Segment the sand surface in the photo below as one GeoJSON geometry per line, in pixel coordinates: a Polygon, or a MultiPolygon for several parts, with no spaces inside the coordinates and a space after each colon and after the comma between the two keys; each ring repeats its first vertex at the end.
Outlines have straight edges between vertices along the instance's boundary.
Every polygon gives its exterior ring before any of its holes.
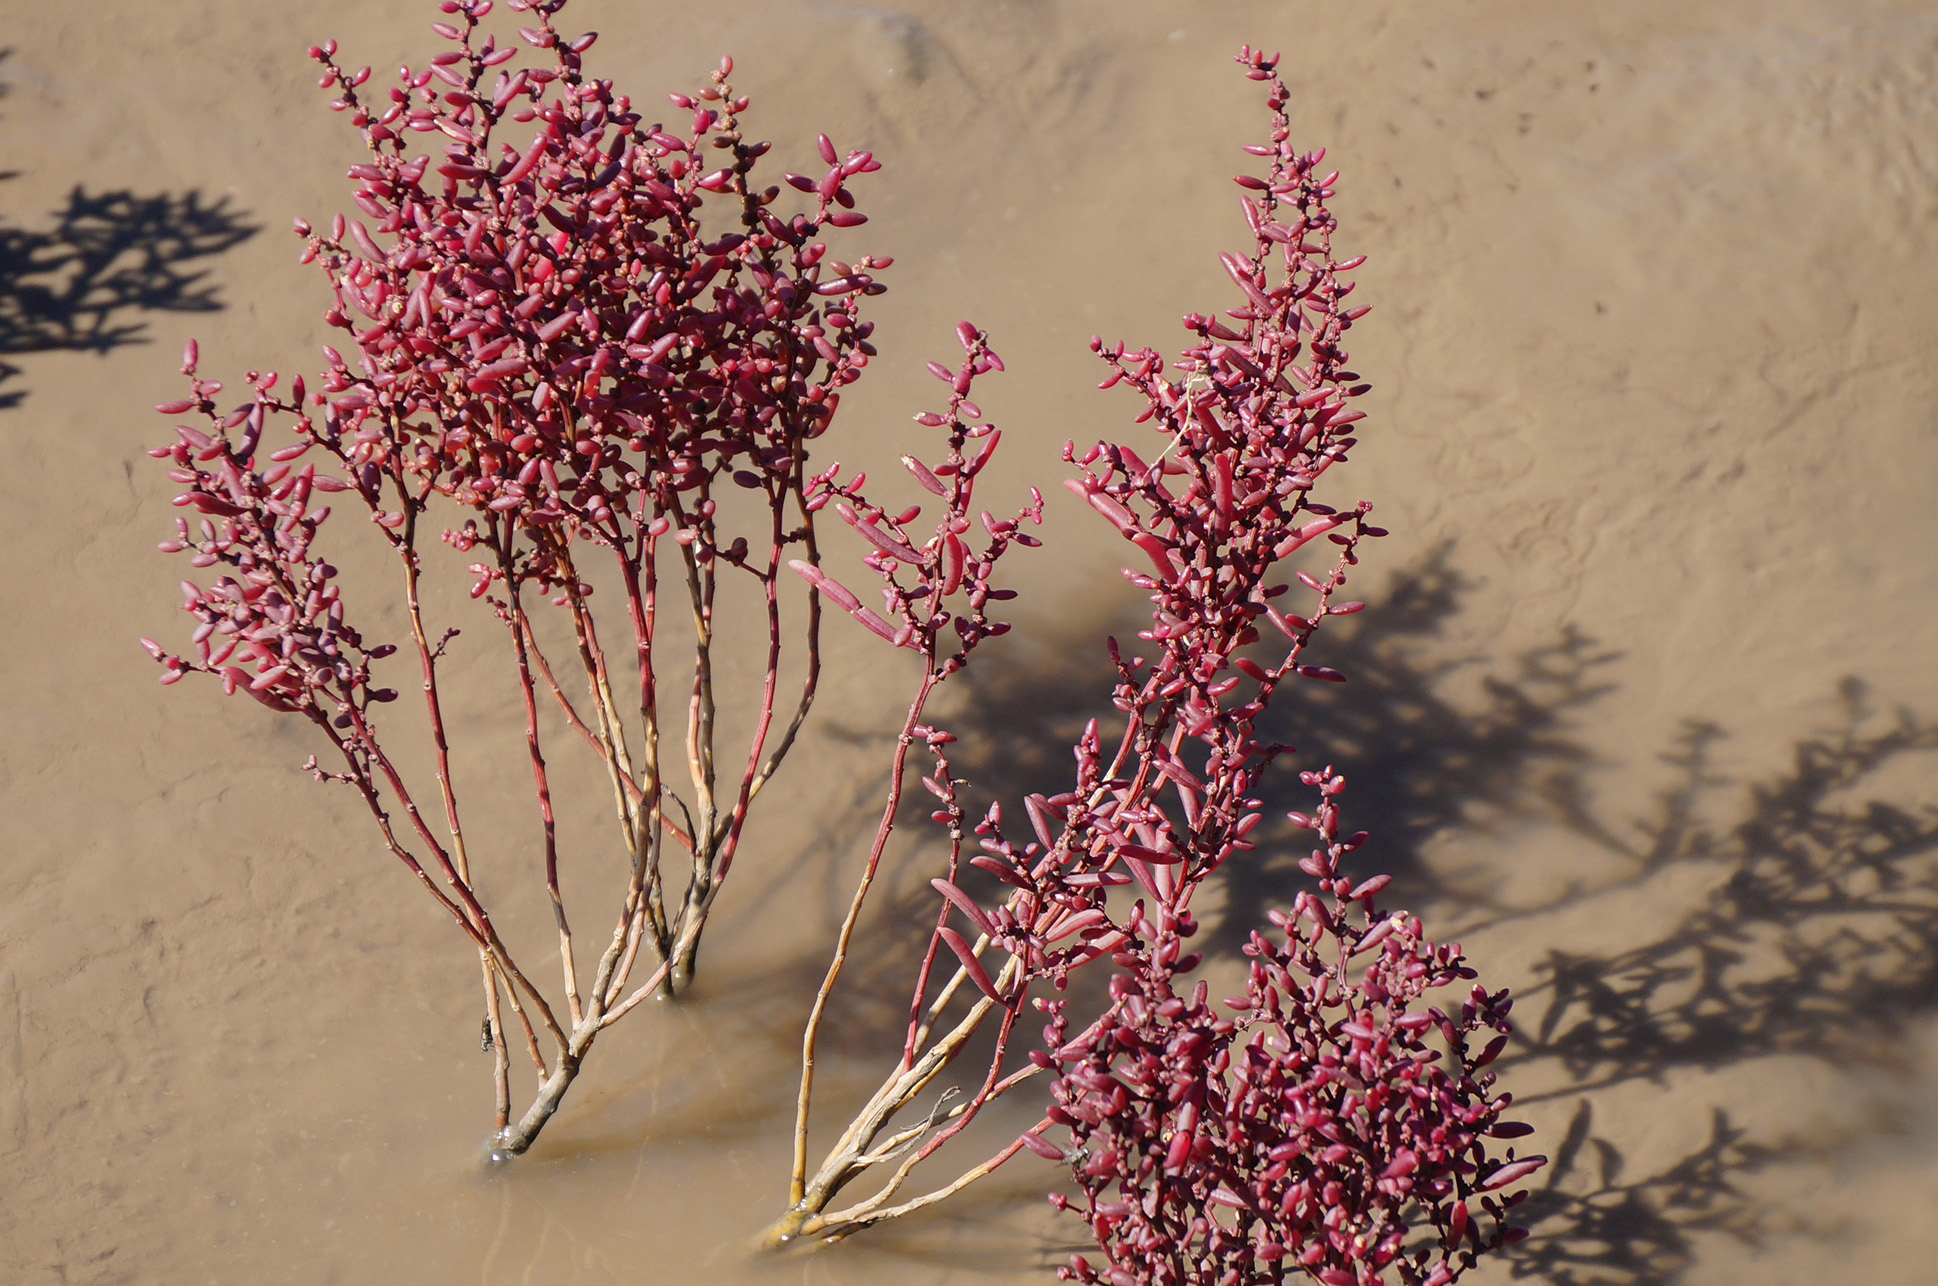
{"type": "MultiPolygon", "coordinates": [[[[649,102],[734,53],[758,129],[804,169],[817,128],[886,162],[865,189],[874,246],[898,259],[876,308],[883,358],[845,408],[839,458],[892,468],[959,316],[988,326],[1011,368],[982,401],[1009,434],[995,490],[1039,480],[1055,494],[1010,637],[954,713],[996,783],[1010,764],[1057,763],[1070,719],[1101,706],[1100,637],[1135,612],[1115,537],[1057,487],[1059,442],[1125,433],[1130,401],[1095,391],[1089,333],[1177,348],[1179,313],[1230,303],[1214,254],[1245,237],[1230,177],[1266,126],[1257,91],[1228,61],[1241,39],[1285,50],[1299,137],[1342,169],[1339,244],[1367,253],[1355,365],[1378,386],[1349,481],[1392,529],[1357,586],[1375,607],[1328,647],[1355,682],[1287,720],[1311,762],[1338,761],[1402,900],[1523,996],[1524,1039],[1504,1068],[1555,1163],[1536,1181],[1532,1240],[1473,1280],[1628,1285],[1929,1281],[1938,1239],[1938,373],[1938,12],[1915,0],[1294,5],[1014,0],[885,8],[798,0],[700,8],[577,0],[572,21],[603,31],[591,67],[649,102]]],[[[178,637],[169,483],[149,459],[184,337],[199,336],[209,372],[314,367],[324,296],[287,226],[346,207],[357,141],[316,90],[304,45],[335,34],[349,65],[420,61],[437,46],[418,1],[14,4],[0,33],[0,438],[17,456],[0,480],[6,609],[0,630],[0,1280],[24,1283],[1042,1282],[1082,1234],[1043,1207],[1050,1174],[1027,1157],[950,1207],[806,1259],[750,1263],[739,1248],[784,1196],[791,1045],[865,828],[896,693],[875,651],[838,632],[822,718],[768,802],[726,896],[694,1001],[617,1027],[537,1150],[499,1173],[477,1164],[490,1109],[473,954],[377,846],[354,803],[307,780],[302,730],[191,684],[163,690],[134,636],[178,637]]],[[[505,897],[525,895],[531,840],[516,773],[480,750],[459,755],[485,816],[505,897]]],[[[879,1065],[885,1004],[845,1009],[826,1097],[838,1106],[879,1065]]],[[[1290,897],[1297,875],[1266,859],[1218,894],[1228,933],[1290,897]]],[[[461,746],[488,747],[517,720],[488,682],[455,716],[461,746]]]]}

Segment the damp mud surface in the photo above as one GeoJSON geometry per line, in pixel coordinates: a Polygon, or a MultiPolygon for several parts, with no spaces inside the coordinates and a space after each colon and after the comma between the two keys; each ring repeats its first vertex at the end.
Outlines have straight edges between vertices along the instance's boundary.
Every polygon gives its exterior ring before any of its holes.
{"type": "MultiPolygon", "coordinates": [[[[1178,350],[1180,314],[1234,303],[1215,254],[1247,244],[1232,176],[1268,127],[1260,92],[1230,62],[1241,40],[1283,51],[1296,137],[1341,169],[1338,250],[1364,254],[1353,365],[1377,386],[1336,502],[1368,498],[1393,535],[1370,548],[1353,590],[1372,604],[1320,656],[1352,682],[1288,704],[1282,735],[1349,775],[1348,814],[1404,904],[1520,997],[1521,1039],[1501,1068],[1552,1163],[1534,1179],[1529,1241],[1469,1280],[1587,1286],[1929,1281],[1938,1240],[1938,434],[1938,12],[1911,0],[1297,5],[1110,3],[624,5],[575,0],[567,22],[603,33],[588,66],[648,106],[699,84],[724,51],[782,168],[808,169],[817,130],[884,161],[858,188],[891,292],[872,302],[881,354],[821,448],[886,476],[938,391],[922,362],[951,356],[958,317],[986,326],[1010,370],[977,389],[1006,442],[985,494],[1049,493],[1044,549],[1025,553],[1016,625],[946,712],[984,784],[1018,791],[1066,766],[1070,731],[1108,706],[1102,635],[1137,628],[1121,541],[1061,489],[1060,443],[1136,433],[1127,394],[1099,392],[1090,334],[1178,350]]],[[[428,3],[93,3],[20,7],[0,35],[0,411],[6,599],[0,648],[0,1280],[23,1283],[955,1283],[1045,1282],[1084,1236],[1043,1202],[1058,1175],[1028,1153],[937,1211],[805,1256],[750,1257],[745,1244],[783,1204],[799,1025],[872,825],[899,688],[873,639],[837,620],[818,716],[759,813],[707,940],[698,989],[614,1027],[536,1148],[508,1166],[482,1163],[492,1104],[474,952],[380,847],[355,799],[307,779],[305,729],[195,684],[161,689],[138,634],[180,647],[169,483],[153,460],[183,338],[198,336],[207,374],[316,369],[327,294],[288,226],[346,208],[361,144],[316,88],[305,45],[335,35],[346,66],[420,64],[439,47],[428,3]]],[[[452,645],[480,683],[453,717],[461,788],[480,800],[484,884],[507,899],[536,894],[536,828],[519,784],[518,720],[487,620],[452,645]]],[[[904,943],[886,909],[826,1044],[823,1137],[893,1046],[904,943]]],[[[1214,890],[1206,937],[1216,965],[1299,886],[1292,853],[1263,851],[1214,890]]],[[[895,850],[884,908],[915,906],[932,850],[895,850]]],[[[567,887],[595,899],[606,841],[587,827],[567,887]]],[[[548,920],[517,922],[538,960],[548,920]]]]}

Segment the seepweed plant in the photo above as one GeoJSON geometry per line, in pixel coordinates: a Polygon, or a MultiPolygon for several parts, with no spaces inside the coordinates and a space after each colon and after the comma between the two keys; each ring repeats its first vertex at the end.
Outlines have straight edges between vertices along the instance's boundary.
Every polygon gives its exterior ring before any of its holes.
{"type": "MultiPolygon", "coordinates": [[[[1109,640],[1120,726],[1091,721],[1076,745],[1069,789],[1023,800],[1029,830],[1020,837],[995,801],[973,823],[948,759],[954,735],[922,720],[935,687],[959,671],[982,633],[961,619],[948,640],[946,598],[959,591],[978,610],[1012,524],[982,517],[995,543],[978,558],[957,548],[968,505],[963,441],[994,433],[967,399],[987,337],[965,327],[963,366],[930,370],[953,385],[947,414],[920,417],[950,430],[950,456],[933,469],[905,456],[911,474],[946,505],[934,537],[923,543],[851,487],[844,515],[870,539],[889,619],[873,632],[922,656],[923,670],[892,758],[888,801],[805,1038],[789,1208],[765,1238],[836,1238],[943,1200],[1025,1150],[1070,1163],[1078,1197],[1051,1200],[1082,1215],[1108,1259],[1101,1267],[1077,1256],[1061,1276],[1112,1285],[1278,1281],[1301,1268],[1327,1283],[1451,1283],[1483,1254],[1526,1235],[1505,1220],[1525,1191],[1495,1195],[1542,1165],[1541,1157],[1490,1156],[1487,1139],[1525,1136],[1486,1070],[1505,1046],[1511,999],[1479,987],[1438,1006],[1432,993],[1477,977],[1458,949],[1425,939],[1418,919],[1375,906],[1389,876],[1348,876],[1343,860],[1369,836],[1340,833],[1341,776],[1330,767],[1300,774],[1320,803],[1290,818],[1319,842],[1300,866],[1318,885],[1268,917],[1279,936],[1252,935],[1247,990],[1213,1008],[1206,983],[1182,982],[1199,965],[1193,899],[1211,874],[1252,847],[1268,768],[1293,747],[1258,740],[1258,722],[1286,685],[1345,678],[1304,658],[1323,622],[1366,606],[1340,597],[1363,542],[1383,536],[1363,500],[1344,510],[1313,498],[1322,477],[1348,459],[1365,391],[1342,340],[1366,308],[1345,303],[1362,257],[1334,257],[1333,174],[1293,146],[1277,58],[1246,47],[1237,60],[1268,89],[1272,139],[1246,150],[1268,162],[1265,176],[1239,175],[1253,252],[1221,258],[1242,298],[1220,318],[1192,312],[1175,383],[1157,351],[1091,342],[1110,369],[1101,386],[1130,385],[1160,440],[1150,460],[1126,443],[1064,444],[1070,488],[1138,550],[1145,565],[1124,572],[1154,603],[1144,658],[1109,640]],[[919,741],[934,766],[922,780],[949,841],[933,926],[913,990],[901,1058],[811,1174],[806,1164],[816,1034],[905,790],[907,758],[919,741]],[[1007,1146],[919,1196],[900,1196],[911,1175],[996,1100],[1042,1073],[1053,1073],[1045,1118],[1007,1146]],[[904,1123],[897,1118],[993,1024],[973,1086],[904,1123]],[[1074,972],[1107,957],[1115,966],[1105,1012],[1073,1022],[1063,994],[1074,972]],[[1041,1046],[1013,1058],[1029,1009],[1047,1015],[1041,1046]],[[835,1209],[835,1195],[873,1170],[887,1174],[868,1197],[835,1209]],[[967,865],[1000,882],[994,904],[962,886],[967,865]],[[1311,545],[1334,550],[1329,567],[1298,569],[1296,555],[1311,545]],[[1287,608],[1294,581],[1310,597],[1287,608]]],[[[799,569],[825,592],[853,596],[822,569],[799,569]]]]}
{"type": "Polygon", "coordinates": [[[327,347],[318,388],[249,371],[250,400],[227,410],[187,349],[191,396],[157,409],[202,417],[154,452],[188,488],[174,502],[201,515],[162,547],[225,573],[207,585],[184,581],[185,608],[198,620],[186,656],[149,644],[169,683],[196,673],[316,725],[333,754],[316,776],[351,786],[373,815],[385,846],[418,877],[480,951],[496,1070],[497,1150],[521,1153],[549,1120],[599,1033],[652,994],[676,995],[690,982],[706,920],[738,852],[750,806],[781,765],[810,709],[820,671],[821,596],[809,590],[803,614],[784,608],[788,556],[819,561],[806,455],[875,351],[859,309],[887,258],[835,259],[821,236],[864,224],[847,184],[879,163],[818,140],[824,172],[787,179],[807,194],[804,210],[776,214],[781,189],[753,179],[768,144],[744,139],[727,59],[695,95],[672,95],[680,124],[651,123],[610,83],[582,72],[593,33],[568,38],[554,25],[563,0],[509,0],[533,19],[520,38],[550,55],[550,66],[504,68],[518,50],[477,29],[492,0],[447,0],[435,29],[450,45],[372,104],[359,95],[370,74],[338,67],[334,41],[310,50],[369,149],[352,198],[374,226],[338,214],[326,235],[296,221],[334,296],[324,320],[344,332],[351,357],[327,347]],[[499,934],[475,882],[446,732],[441,664],[450,637],[426,621],[420,583],[433,533],[472,562],[470,592],[495,614],[521,697],[545,891],[558,929],[562,995],[542,992],[499,934]],[[331,493],[363,506],[397,559],[434,762],[428,791],[384,745],[398,688],[380,686],[374,669],[396,646],[366,644],[317,545],[331,493]],[[627,875],[611,929],[585,978],[557,876],[561,857],[551,782],[559,752],[541,741],[540,706],[555,705],[608,784],[627,875]],[[743,750],[722,746],[713,621],[737,593],[764,623],[764,673],[756,691],[734,693],[752,730],[743,750]],[[511,1116],[506,1005],[540,1082],[530,1106],[511,1116]],[[592,607],[591,561],[614,572],[624,610],[599,620],[592,607]],[[566,615],[573,645],[549,655],[533,618],[548,607],[566,615]],[[692,641],[682,664],[661,615],[683,610],[692,641]],[[262,437],[273,422],[288,422],[294,442],[268,451],[262,437]],[[411,153],[412,134],[440,139],[443,158],[411,153]],[[783,661],[799,656],[795,687],[783,693],[783,661]]]}
{"type": "Polygon", "coordinates": [[[1064,448],[1072,490],[1138,548],[1146,565],[1125,574],[1154,601],[1146,659],[1110,643],[1121,726],[1092,721],[1076,745],[1070,789],[1024,800],[1028,839],[991,803],[973,818],[928,700],[1008,624],[991,618],[998,565],[1043,516],[1039,491],[1004,519],[977,508],[973,491],[1002,437],[971,398],[976,380],[1003,368],[985,333],[965,321],[946,408],[916,418],[945,437],[939,456],[902,462],[941,513],[918,535],[919,504],[891,513],[835,466],[810,473],[808,456],[874,352],[861,308],[887,258],[833,259],[822,236],[863,223],[847,184],[878,163],[818,138],[822,172],[762,188],[726,58],[670,129],[582,70],[592,33],[569,38],[555,24],[566,0],[507,0],[550,65],[512,69],[516,49],[479,30],[493,0],[443,0],[445,50],[372,103],[329,43],[310,51],[369,148],[352,199],[375,226],[338,215],[325,235],[297,220],[352,356],[328,347],[317,386],[248,371],[249,398],[225,411],[188,344],[189,397],[157,409],[201,418],[160,449],[190,511],[162,547],[219,576],[182,584],[194,626],[186,656],[144,639],[170,684],[196,673],[316,727],[332,758],[307,767],[360,796],[382,838],[479,951],[494,1062],[495,1156],[524,1152],[558,1108],[600,1032],[650,997],[682,993],[753,803],[793,745],[816,694],[824,600],[921,665],[893,752],[885,806],[805,1027],[788,1205],[763,1242],[830,1241],[943,1200],[1025,1150],[1070,1164],[1073,1199],[1106,1261],[1075,1257],[1061,1276],[1106,1283],[1275,1282],[1300,1269],[1328,1283],[1446,1282],[1522,1233],[1504,1221],[1540,1157],[1490,1156],[1486,1139],[1520,1136],[1487,1072],[1509,1032],[1507,994],[1473,986],[1458,1004],[1430,1001],[1475,972],[1406,914],[1376,908],[1387,878],[1343,872],[1365,834],[1340,835],[1338,773],[1302,773],[1321,801],[1292,819],[1319,837],[1302,868],[1317,882],[1250,942],[1247,990],[1215,1007],[1195,970],[1193,896],[1220,867],[1251,849],[1268,767],[1292,747],[1258,741],[1258,721],[1286,684],[1344,679],[1305,656],[1323,621],[1363,607],[1339,597],[1372,527],[1364,501],[1342,510],[1312,498],[1320,477],[1346,461],[1366,386],[1348,366],[1352,259],[1335,259],[1323,153],[1294,150],[1275,55],[1240,52],[1274,114],[1264,177],[1239,176],[1254,250],[1223,261],[1242,298],[1222,319],[1193,313],[1176,383],[1155,351],[1091,343],[1161,437],[1150,459],[1123,442],[1064,448]],[[474,874],[444,719],[446,630],[426,616],[427,535],[474,560],[469,591],[496,619],[520,699],[539,844],[534,867],[559,935],[560,991],[540,988],[499,934],[474,874]],[[898,1062],[813,1170],[808,1149],[817,1043],[920,753],[948,849],[898,1062]],[[377,675],[397,646],[365,639],[318,544],[330,494],[362,505],[395,559],[432,755],[428,790],[394,752],[398,693],[377,675]],[[624,874],[610,933],[585,977],[562,893],[548,705],[610,791],[624,874]],[[903,1187],[989,1106],[1034,1080],[1048,1092],[1042,1120],[992,1155],[912,1198],[903,1187]],[[715,616],[734,593],[751,600],[766,666],[754,692],[715,692],[715,616]],[[880,613],[823,566],[815,522],[828,508],[869,545],[880,613]],[[1103,1013],[1071,1015],[1070,974],[1105,958],[1115,965],[1103,1013]],[[915,1100],[973,1048],[988,1061],[919,1118],[915,1100]],[[740,703],[749,738],[720,771],[722,703],[740,703]],[[533,1062],[538,1088],[513,1114],[510,1045],[533,1062]],[[591,578],[602,565],[624,604],[599,630],[591,578]],[[545,611],[561,615],[572,644],[548,651],[545,611]],[[1006,889],[994,903],[972,891],[971,866],[1006,889]],[[443,160],[410,152],[410,134],[441,137],[443,160]],[[1295,567],[1307,545],[1335,550],[1329,566],[1295,567]],[[835,1198],[873,1174],[872,1192],[843,1208],[835,1198]],[[1047,1020],[1038,1046],[1025,1033],[1030,1010],[1047,1020]],[[1289,609],[1287,570],[1311,597],[1289,609]],[[687,632],[665,630],[668,595],[687,632]]]}

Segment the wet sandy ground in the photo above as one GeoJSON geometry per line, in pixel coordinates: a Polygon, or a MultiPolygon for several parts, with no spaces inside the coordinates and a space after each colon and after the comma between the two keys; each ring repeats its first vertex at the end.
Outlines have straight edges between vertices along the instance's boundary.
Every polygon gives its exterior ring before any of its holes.
{"type": "MultiPolygon", "coordinates": [[[[989,326],[1011,369],[982,402],[1009,431],[997,489],[1059,478],[1056,443],[1121,432],[1128,402],[1095,392],[1089,333],[1176,348],[1180,312],[1225,305],[1215,254],[1244,234],[1228,177],[1265,126],[1255,90],[1227,61],[1241,39],[1286,50],[1299,134],[1343,169],[1340,244],[1368,252],[1356,365],[1379,386],[1350,480],[1396,533],[1369,562],[1363,627],[1328,654],[1355,682],[1288,724],[1310,758],[1347,766],[1358,816],[1412,906],[1523,995],[1524,1040],[1506,1070],[1555,1162],[1538,1183],[1532,1239],[1483,1280],[1587,1284],[1926,1282],[1938,1243],[1938,883],[1938,571],[1938,295],[1938,14],[1913,1],[1303,6],[1163,3],[741,4],[724,13],[579,0],[575,21],[604,32],[591,64],[643,100],[695,83],[725,50],[782,158],[810,155],[814,129],[884,158],[864,203],[893,288],[876,307],[884,357],[846,408],[845,460],[892,462],[958,316],[989,326]]],[[[820,723],[767,806],[720,916],[694,1003],[617,1027],[538,1149],[502,1174],[476,1164],[490,1105],[471,954],[373,844],[361,816],[296,770],[310,748],[294,729],[204,691],[162,691],[133,636],[176,631],[167,482],[146,458],[184,336],[199,335],[210,371],[313,363],[323,296],[284,228],[345,206],[355,139],[323,106],[302,47],[328,34],[380,69],[432,49],[424,4],[86,1],[10,14],[0,100],[0,362],[5,611],[0,638],[0,1278],[24,1282],[1042,1282],[1078,1233],[1043,1209],[1047,1172],[1018,1163],[944,1213],[799,1261],[748,1263],[738,1245],[779,1206],[802,981],[836,920],[894,699],[867,650],[838,651],[820,723]]],[[[1135,611],[1110,535],[1057,493],[1012,635],[955,714],[991,783],[1022,781],[1103,691],[1097,639],[1135,611]]],[[[834,1102],[871,1071],[893,960],[878,960],[842,1024],[834,1102]]],[[[1293,886],[1271,861],[1233,877],[1223,941],[1293,886]]],[[[481,748],[510,718],[489,688],[455,717],[481,748]]],[[[508,888],[529,827],[508,788],[498,846],[508,888]]],[[[500,771],[480,752],[460,764],[487,798],[500,771]]]]}

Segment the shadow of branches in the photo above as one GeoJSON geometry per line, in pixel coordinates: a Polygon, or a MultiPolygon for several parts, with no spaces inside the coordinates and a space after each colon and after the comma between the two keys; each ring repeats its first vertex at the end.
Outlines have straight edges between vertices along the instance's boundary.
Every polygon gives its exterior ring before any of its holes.
{"type": "Polygon", "coordinates": [[[1533,1195],[1522,1213],[1535,1232],[1510,1258],[1514,1278],[1534,1278],[1558,1286],[1664,1286],[1678,1280],[1694,1259],[1694,1238],[1717,1232],[1754,1245],[1760,1233],[1755,1202],[1739,1185],[1740,1177],[1776,1162],[1774,1150],[1750,1142],[1722,1109],[1712,1111],[1708,1137],[1670,1166],[1640,1179],[1625,1179],[1625,1157],[1613,1143],[1594,1134],[1594,1106],[1585,1098],[1578,1106],[1546,1172],[1545,1187],[1533,1195]]]}
{"type": "Polygon", "coordinates": [[[1798,1053],[1828,1059],[1886,1060],[1910,1015],[1938,1010],[1938,807],[1918,811],[1862,794],[1869,780],[1901,755],[1938,749],[1938,729],[1902,712],[1881,731],[1866,731],[1870,716],[1859,685],[1846,683],[1844,727],[1794,746],[1793,766],[1779,778],[1753,787],[1746,816],[1721,835],[1689,821],[1698,795],[1724,784],[1707,771],[1707,748],[1721,733],[1709,725],[1691,727],[1677,756],[1687,780],[1662,801],[1662,817],[1631,852],[1637,882],[1676,862],[1705,864],[1718,879],[1707,899],[1644,944],[1607,955],[1552,950],[1542,967],[1545,1010],[1523,1045],[1523,1057],[1556,1056],[1581,1089],[1771,1054],[1798,1053]]]}
{"type": "MultiPolygon", "coordinates": [[[[1588,1133],[1593,1094],[1636,1082],[1663,1085],[1678,1071],[1713,1071],[1778,1056],[1804,1056],[1831,1068],[1907,1069],[1906,1037],[1913,1025],[1938,1014],[1938,805],[1890,799],[1893,771],[1918,767],[1912,756],[1938,751],[1938,728],[1905,711],[1880,719],[1857,680],[1845,681],[1840,726],[1795,744],[1789,769],[1751,788],[1739,819],[1724,828],[1699,823],[1704,798],[1731,785],[1710,769],[1710,749],[1722,733],[1712,725],[1691,725],[1671,758],[1682,774],[1636,842],[1620,846],[1632,867],[1620,880],[1569,900],[1642,892],[1672,866],[1694,867],[1707,876],[1706,893],[1640,925],[1639,941],[1598,952],[1552,946],[1538,968],[1538,983],[1521,991],[1522,1011],[1535,1011],[1509,1064],[1554,1059],[1567,1074],[1566,1087],[1522,1100],[1587,1095],[1545,1188],[1530,1206],[1535,1232],[1517,1271],[1565,1286],[1668,1286],[1695,1260],[1694,1233],[1720,1230],[1754,1244],[1768,1236],[1756,1205],[1734,1182],[1745,1171],[1802,1157],[1801,1147],[1753,1146],[1719,1109],[1710,1141],[1656,1175],[1623,1182],[1615,1146],[1588,1133]],[[1596,1175],[1579,1158],[1590,1147],[1603,1159],[1596,1175]]],[[[1537,916],[1563,907],[1542,907],[1515,916],[1537,916]]]]}
{"type": "Polygon", "coordinates": [[[231,209],[227,198],[209,203],[200,194],[139,196],[127,190],[92,194],[77,186],[43,229],[0,225],[0,409],[18,405],[25,392],[4,388],[21,370],[3,359],[9,355],[59,350],[104,353],[123,344],[145,342],[145,312],[209,312],[223,308],[214,286],[188,265],[232,248],[259,230],[231,209]]]}

